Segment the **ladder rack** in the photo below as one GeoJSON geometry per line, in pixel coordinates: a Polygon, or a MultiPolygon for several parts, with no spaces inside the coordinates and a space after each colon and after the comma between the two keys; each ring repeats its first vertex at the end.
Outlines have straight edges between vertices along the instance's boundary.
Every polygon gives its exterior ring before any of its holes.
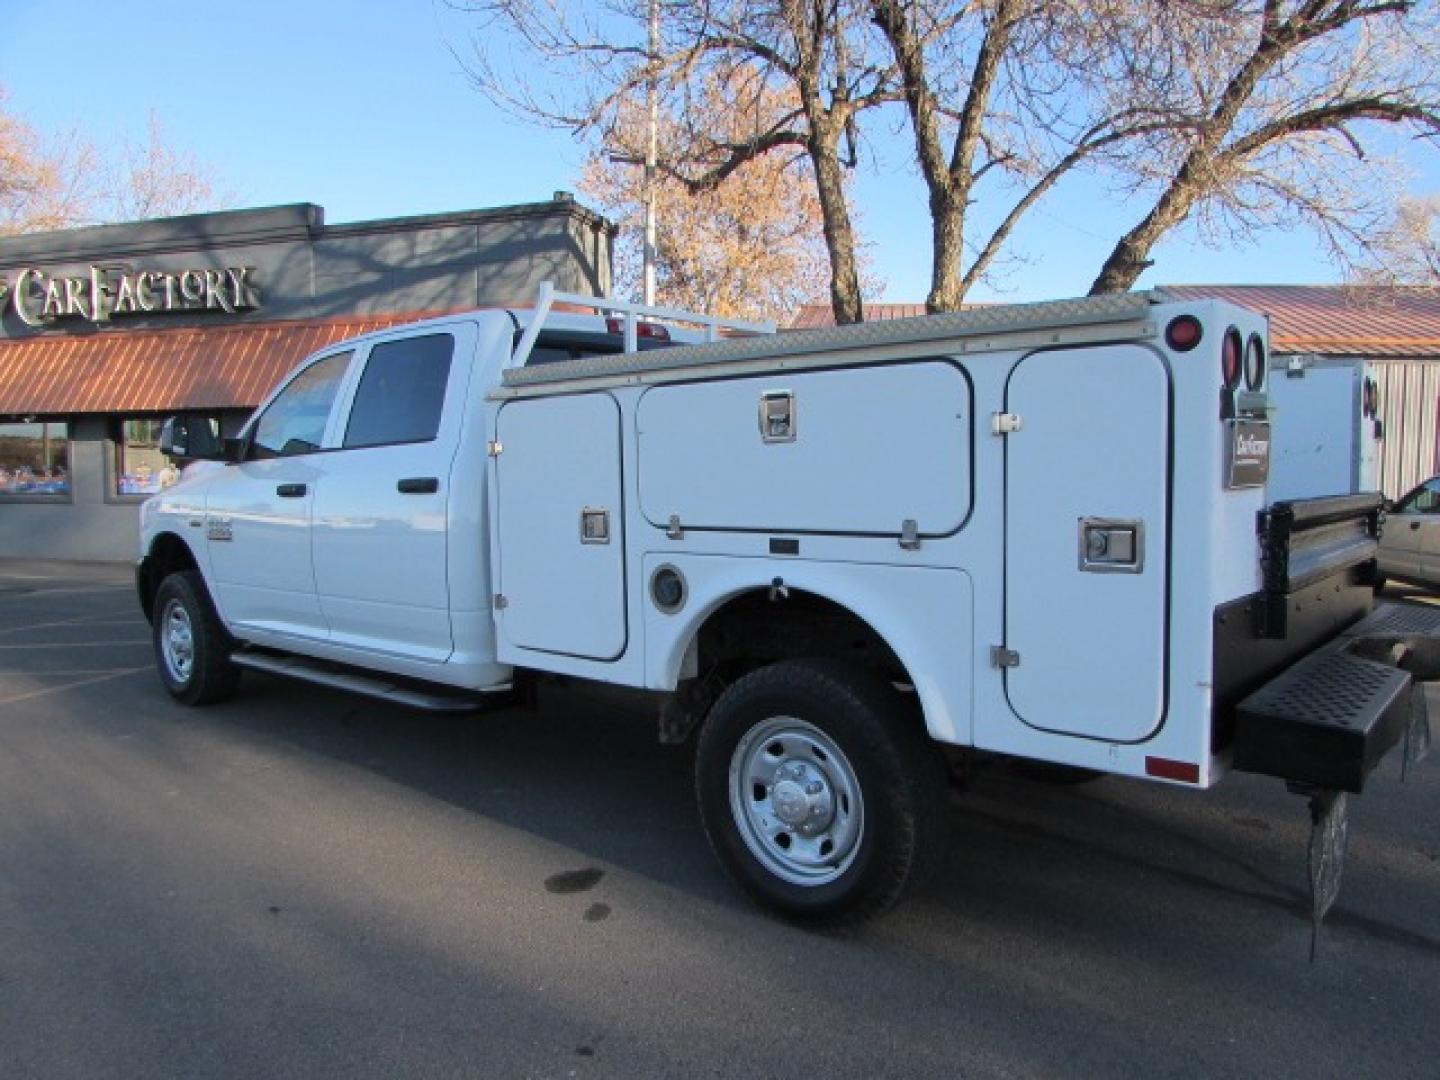
{"type": "Polygon", "coordinates": [[[540,284],[531,321],[513,351],[507,368],[523,367],[554,304],[560,302],[591,309],[606,316],[618,315],[624,318],[624,353],[638,352],[638,325],[641,318],[648,317],[692,324],[704,329],[706,343],[719,340],[721,329],[751,334],[774,334],[776,329],[774,322],[748,321],[620,300],[555,291],[552,281],[540,284]]]}

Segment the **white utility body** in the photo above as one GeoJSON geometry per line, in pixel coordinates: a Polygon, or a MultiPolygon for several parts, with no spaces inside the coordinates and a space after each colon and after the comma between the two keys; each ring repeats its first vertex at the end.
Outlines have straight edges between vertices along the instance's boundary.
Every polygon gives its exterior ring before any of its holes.
{"type": "MultiPolygon", "coordinates": [[[[1233,767],[1279,775],[1313,795],[1318,820],[1333,825],[1382,752],[1429,729],[1408,690],[1431,670],[1380,658],[1370,590],[1379,507],[1362,497],[1266,504],[1269,439],[1263,317],[1227,304],[1131,293],[776,335],[703,317],[544,291],[534,310],[484,311],[402,326],[332,346],[303,363],[225,448],[183,447],[210,460],[142,507],[140,586],[166,688],[195,704],[230,692],[240,667],[279,671],[430,708],[454,707],[552,673],[646,689],[662,696],[662,735],[677,740],[698,726],[697,788],[706,829],[722,861],[754,896],[791,913],[833,921],[877,912],[892,903],[938,841],[943,754],[985,751],[1206,789],[1233,767]],[[1338,721],[1316,707],[1338,666],[1353,665],[1374,683],[1338,721]],[[639,316],[682,319],[704,331],[661,330],[639,316]],[[561,301],[603,314],[558,313],[561,301]]],[[[1383,631],[1425,657],[1435,626],[1383,631]]]]}

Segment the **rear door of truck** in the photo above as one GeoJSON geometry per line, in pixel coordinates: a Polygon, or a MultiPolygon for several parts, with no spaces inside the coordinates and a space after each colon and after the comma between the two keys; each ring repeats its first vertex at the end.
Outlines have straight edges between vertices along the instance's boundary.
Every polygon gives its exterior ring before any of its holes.
{"type": "Polygon", "coordinates": [[[614,660],[624,652],[627,642],[621,473],[622,449],[619,405],[610,394],[601,392],[506,402],[497,414],[496,490],[498,555],[495,571],[504,606],[500,621],[502,659],[508,659],[505,646],[595,660],[614,660]]]}
{"type": "Polygon", "coordinates": [[[1006,437],[1005,477],[1005,686],[1012,710],[1026,725],[1052,732],[1122,742],[1144,740],[1163,722],[1166,701],[1171,399],[1170,377],[1161,355],[1143,346],[1127,344],[1037,351],[1018,361],[1007,382],[1006,410],[1020,419],[1021,429],[1006,437]]]}

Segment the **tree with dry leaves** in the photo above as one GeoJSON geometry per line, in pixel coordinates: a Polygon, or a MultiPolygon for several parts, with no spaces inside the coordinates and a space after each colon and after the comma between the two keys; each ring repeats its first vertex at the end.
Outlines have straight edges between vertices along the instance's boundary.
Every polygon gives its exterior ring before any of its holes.
{"type": "Polygon", "coordinates": [[[663,44],[651,50],[642,34],[649,3],[622,0],[586,15],[551,0],[476,0],[466,6],[485,15],[475,83],[518,114],[604,139],[624,103],[653,79],[696,125],[694,140],[708,151],[672,173],[695,191],[721,185],[759,156],[803,150],[810,158],[832,270],[832,306],[840,323],[860,318],[854,234],[842,176],[864,122],[902,101],[921,176],[929,188],[933,267],[930,309],[954,309],[1011,246],[1018,222],[1083,168],[1103,175],[1123,204],[1142,207],[1142,219],[1119,238],[1091,286],[1094,293],[1129,289],[1148,265],[1155,245],[1189,222],[1207,239],[1253,239],[1270,229],[1302,223],[1318,231],[1342,261],[1372,246],[1397,189],[1385,134],[1435,141],[1440,128],[1440,32],[1434,3],[1411,0],[832,0],[826,3],[655,0],[663,44]],[[688,88],[742,64],[751,64],[770,85],[793,94],[794,106],[744,140],[701,130],[685,103],[688,88]]]}
{"type": "MultiPolygon", "coordinates": [[[[829,262],[822,234],[819,200],[805,156],[764,155],[734,172],[726,183],[693,189],[677,177],[706,153],[688,138],[694,125],[668,111],[659,118],[655,195],[659,218],[656,257],[661,299],[669,305],[743,318],[782,320],[803,304],[817,300],[827,293],[829,262]]],[[[608,143],[589,157],[579,189],[621,226],[616,251],[616,281],[621,290],[639,291],[643,253],[640,239],[647,193],[645,171],[636,164],[644,159],[648,128],[646,112],[638,102],[622,111],[608,143]]],[[[759,80],[742,71],[725,83],[712,83],[701,92],[693,111],[706,113],[705,130],[735,144],[753,137],[785,104],[759,80]]]]}
{"type": "Polygon", "coordinates": [[[77,131],[47,138],[4,106],[4,93],[0,90],[0,235],[44,231],[106,222],[136,220],[182,214],[213,207],[215,199],[210,171],[189,155],[170,146],[157,119],[152,113],[144,143],[121,142],[102,148],[77,131]]]}
{"type": "Polygon", "coordinates": [[[862,277],[855,226],[847,192],[846,169],[854,166],[861,113],[897,99],[894,66],[883,54],[868,3],[844,0],[820,4],[788,0],[717,0],[701,5],[675,0],[623,0],[581,11],[552,0],[454,0],[455,5],[480,17],[469,67],[475,86],[494,101],[523,118],[569,129],[603,146],[615,136],[623,110],[653,83],[677,122],[687,154],[673,154],[664,169],[672,181],[699,195],[720,188],[761,157],[805,155],[827,254],[831,303],[838,323],[857,322],[862,316],[862,277]],[[708,124],[704,88],[746,78],[758,79],[773,100],[786,102],[742,135],[708,124]],[[647,32],[652,6],[660,28],[660,47],[651,50],[647,32]]]}

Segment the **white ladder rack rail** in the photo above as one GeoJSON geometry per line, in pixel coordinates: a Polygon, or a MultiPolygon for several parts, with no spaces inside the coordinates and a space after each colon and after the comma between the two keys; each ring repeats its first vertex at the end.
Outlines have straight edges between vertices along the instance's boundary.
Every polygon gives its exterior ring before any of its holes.
{"type": "Polygon", "coordinates": [[[721,329],[753,334],[774,334],[777,328],[773,322],[748,321],[633,302],[556,291],[552,282],[540,283],[531,320],[512,353],[507,368],[523,368],[554,303],[561,302],[592,309],[604,315],[624,315],[624,353],[638,352],[638,324],[641,318],[648,317],[695,324],[703,328],[707,343],[719,340],[721,329]]]}

